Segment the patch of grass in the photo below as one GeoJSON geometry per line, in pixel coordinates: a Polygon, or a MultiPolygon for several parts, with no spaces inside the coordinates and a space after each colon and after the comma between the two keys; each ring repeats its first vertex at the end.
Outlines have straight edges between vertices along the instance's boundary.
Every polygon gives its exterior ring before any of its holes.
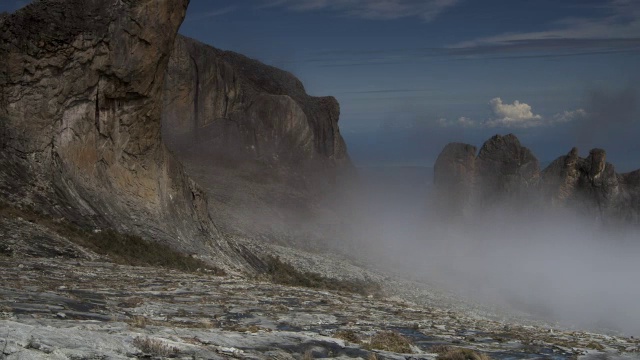
{"type": "Polygon", "coordinates": [[[134,308],[139,306],[143,304],[144,300],[140,297],[130,297],[124,300],[118,305],[124,308],[134,308]]]}
{"type": "Polygon", "coordinates": [[[437,360],[491,360],[487,355],[476,352],[470,349],[449,347],[443,346],[438,353],[437,360]]]}
{"type": "Polygon", "coordinates": [[[360,338],[354,330],[338,330],[334,335],[335,338],[344,340],[349,342],[351,343],[358,344],[362,343],[360,338]]]}
{"type": "Polygon", "coordinates": [[[590,349],[601,351],[602,351],[606,348],[603,345],[594,341],[591,341],[586,347],[590,349]]]}
{"type": "Polygon", "coordinates": [[[156,243],[152,243],[134,235],[121,234],[111,230],[86,235],[83,240],[83,245],[100,254],[108,256],[118,263],[127,265],[140,266],[150,266],[168,268],[188,272],[211,272],[217,275],[224,275],[223,271],[208,264],[201,260],[174,250],[165,245],[156,243]]]}
{"type": "Polygon", "coordinates": [[[61,236],[77,244],[101,255],[107,256],[117,263],[125,265],[162,267],[187,272],[203,272],[221,276],[225,275],[224,271],[201,260],[175,250],[166,245],[149,241],[135,235],[124,234],[111,230],[91,232],[61,219],[54,219],[31,208],[18,208],[0,202],[0,216],[7,218],[21,218],[27,221],[44,226],[61,236]]]}
{"type": "Polygon", "coordinates": [[[412,353],[411,345],[412,347],[412,342],[408,339],[399,333],[394,331],[384,331],[376,334],[372,337],[370,342],[368,345],[371,349],[375,349],[380,350],[398,353],[412,353]]]}
{"type": "Polygon", "coordinates": [[[377,295],[381,293],[381,289],[380,285],[376,283],[357,280],[344,280],[330,279],[316,273],[304,272],[297,269],[293,266],[280,260],[278,257],[268,257],[265,262],[266,266],[266,273],[272,282],[279,284],[291,286],[297,286],[320,289],[340,291],[355,293],[365,296],[372,295],[377,295]]]}
{"type": "Polygon", "coordinates": [[[174,356],[180,351],[177,348],[169,346],[163,342],[157,339],[137,337],[133,341],[133,345],[140,349],[143,353],[158,356],[165,357],[169,357],[174,356]]]}

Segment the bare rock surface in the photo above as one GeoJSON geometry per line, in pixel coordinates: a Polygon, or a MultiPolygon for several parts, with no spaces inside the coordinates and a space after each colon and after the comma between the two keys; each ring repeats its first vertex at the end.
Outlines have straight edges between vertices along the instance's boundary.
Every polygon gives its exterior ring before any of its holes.
{"type": "Polygon", "coordinates": [[[367,358],[374,352],[381,359],[434,359],[441,346],[470,348],[498,359],[532,358],[547,359],[601,358],[606,359],[638,358],[639,342],[633,339],[495,321],[461,312],[441,305],[426,306],[391,297],[366,297],[352,294],[276,285],[266,282],[235,277],[217,277],[118,265],[104,261],[22,257],[0,257],[0,272],[4,280],[0,287],[0,349],[5,359],[32,358],[36,359],[103,358],[125,359],[147,357],[167,357],[209,359],[300,359],[306,354],[318,358],[367,358]],[[412,341],[411,354],[402,354],[373,349],[368,344],[374,335],[383,331],[396,331],[412,341]]]}

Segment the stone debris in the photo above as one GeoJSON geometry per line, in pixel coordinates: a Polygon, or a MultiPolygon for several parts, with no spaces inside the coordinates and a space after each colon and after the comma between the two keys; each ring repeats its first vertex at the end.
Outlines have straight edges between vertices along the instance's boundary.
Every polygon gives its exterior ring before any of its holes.
{"type": "Polygon", "coordinates": [[[5,359],[98,358],[123,359],[149,356],[206,359],[298,359],[308,355],[317,358],[368,358],[372,352],[380,359],[436,359],[435,348],[446,346],[470,348],[496,359],[615,359],[639,358],[640,341],[636,339],[571,331],[496,321],[444,307],[416,305],[402,300],[283,286],[234,276],[220,277],[113,264],[105,261],[85,259],[71,262],[67,259],[0,257],[0,272],[3,280],[0,289],[0,348],[5,359]],[[400,354],[371,349],[367,345],[373,335],[382,331],[394,331],[411,340],[414,354],[400,354]],[[347,331],[354,336],[354,341],[345,340],[342,334],[347,331]]]}

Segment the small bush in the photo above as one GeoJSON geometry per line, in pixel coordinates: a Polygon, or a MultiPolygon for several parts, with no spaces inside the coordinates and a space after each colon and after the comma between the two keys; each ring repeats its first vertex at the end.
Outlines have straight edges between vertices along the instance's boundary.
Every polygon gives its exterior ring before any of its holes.
{"type": "Polygon", "coordinates": [[[355,331],[351,330],[340,330],[335,333],[334,337],[340,339],[353,343],[357,344],[361,343],[361,339],[360,338],[356,333],[355,331]]]}
{"type": "Polygon", "coordinates": [[[586,347],[590,349],[601,351],[602,351],[606,348],[603,345],[594,341],[591,341],[586,347]]]}
{"type": "Polygon", "coordinates": [[[320,289],[341,291],[355,293],[366,296],[379,294],[381,291],[380,284],[357,280],[344,280],[330,279],[315,273],[299,271],[293,266],[280,260],[278,257],[270,257],[265,260],[266,266],[266,273],[274,283],[291,286],[297,286],[320,289]]]}
{"type": "Polygon", "coordinates": [[[156,243],[152,243],[137,236],[118,233],[114,231],[109,230],[90,235],[86,238],[87,246],[97,253],[111,257],[115,262],[127,265],[142,266],[154,266],[168,268],[188,272],[205,271],[209,271],[217,275],[224,275],[223,271],[189,255],[181,253],[172,249],[165,245],[156,243]]]}
{"type": "Polygon", "coordinates": [[[136,337],[133,341],[134,346],[141,350],[143,353],[153,355],[164,357],[168,357],[173,356],[179,352],[179,349],[169,346],[160,340],[148,338],[136,337]]]}
{"type": "Polygon", "coordinates": [[[386,331],[384,332],[380,332],[372,337],[369,346],[374,349],[398,353],[411,353],[412,351],[411,347],[412,343],[411,341],[397,332],[393,331],[386,331]]]}
{"type": "Polygon", "coordinates": [[[442,352],[438,354],[438,360],[490,360],[489,356],[474,351],[469,349],[461,348],[450,348],[446,351],[442,352]]]}

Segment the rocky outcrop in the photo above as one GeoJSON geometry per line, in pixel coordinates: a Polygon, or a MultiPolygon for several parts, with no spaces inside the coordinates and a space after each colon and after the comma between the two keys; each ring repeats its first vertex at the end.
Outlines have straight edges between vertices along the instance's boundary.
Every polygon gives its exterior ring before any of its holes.
{"type": "Polygon", "coordinates": [[[179,151],[194,151],[209,156],[220,156],[253,160],[298,168],[302,166],[339,167],[349,163],[345,144],[338,127],[339,105],[334,97],[312,97],[307,95],[301,82],[290,73],[264,64],[232,52],[222,51],[180,35],[176,40],[166,80],[164,101],[165,109],[163,120],[165,138],[179,151]]]}
{"type": "Polygon", "coordinates": [[[209,216],[206,196],[184,173],[181,166],[166,149],[161,140],[161,120],[164,78],[177,31],[184,17],[189,0],[158,1],[154,0],[125,1],[117,0],[40,0],[0,20],[0,194],[4,201],[34,206],[47,213],[68,218],[81,225],[100,228],[107,227],[169,243],[175,248],[192,251],[210,250],[218,234],[209,216]]]}
{"type": "Polygon", "coordinates": [[[446,146],[437,159],[434,168],[434,184],[439,190],[436,194],[437,207],[446,213],[447,216],[453,216],[458,210],[462,213],[468,213],[472,200],[473,192],[476,176],[476,158],[477,148],[471,145],[460,143],[451,143],[446,146]]]}
{"type": "Polygon", "coordinates": [[[640,184],[635,177],[638,172],[626,174],[617,174],[613,165],[606,161],[606,152],[601,149],[592,149],[587,158],[579,157],[577,148],[573,148],[570,153],[555,160],[544,170],[542,177],[541,190],[545,197],[546,202],[556,206],[569,207],[576,209],[582,213],[599,218],[606,222],[621,222],[640,223],[638,216],[640,215],[640,184]]]}
{"type": "Polygon", "coordinates": [[[537,182],[540,173],[538,161],[527,148],[522,146],[519,141],[513,134],[504,136],[496,135],[483,144],[477,156],[476,147],[467,144],[457,143],[448,144],[440,154],[435,164],[434,171],[434,183],[437,189],[438,208],[445,211],[449,215],[461,214],[468,215],[475,209],[494,206],[526,195],[537,182]]]}
{"type": "Polygon", "coordinates": [[[337,189],[336,183],[351,174],[352,168],[338,125],[340,110],[338,103],[334,97],[314,97],[307,95],[301,82],[292,74],[232,52],[219,50],[186,37],[178,36],[170,61],[164,88],[163,138],[168,145],[187,166],[188,171],[204,186],[211,197],[210,212],[215,215],[216,225],[225,232],[251,238],[315,246],[330,233],[326,224],[339,224],[340,220],[326,200],[337,189]]]}
{"type": "Polygon", "coordinates": [[[483,211],[492,206],[526,207],[535,208],[539,207],[570,208],[588,216],[600,219],[605,222],[619,222],[640,223],[640,170],[626,174],[617,174],[612,164],[606,162],[606,152],[601,149],[592,149],[587,158],[581,158],[574,147],[568,154],[557,159],[541,172],[538,161],[528,149],[522,146],[514,135],[501,136],[496,135],[485,143],[476,158],[474,146],[456,143],[447,145],[436,162],[434,183],[437,189],[439,207],[455,214],[469,214],[471,210],[483,211]]]}

